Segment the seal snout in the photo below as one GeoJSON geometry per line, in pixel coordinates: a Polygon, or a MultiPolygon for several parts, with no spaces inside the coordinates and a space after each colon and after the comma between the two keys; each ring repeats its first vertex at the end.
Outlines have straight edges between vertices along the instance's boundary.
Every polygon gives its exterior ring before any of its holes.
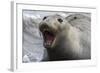
{"type": "Polygon", "coordinates": [[[49,29],[49,27],[46,23],[42,23],[39,28],[42,33],[45,29],[49,29]]]}

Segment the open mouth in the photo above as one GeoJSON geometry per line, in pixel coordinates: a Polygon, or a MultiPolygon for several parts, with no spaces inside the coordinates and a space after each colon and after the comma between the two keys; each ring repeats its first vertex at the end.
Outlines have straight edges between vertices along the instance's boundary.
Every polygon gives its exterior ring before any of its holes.
{"type": "Polygon", "coordinates": [[[44,47],[47,47],[45,48],[50,47],[51,47],[53,42],[55,39],[55,33],[52,31],[46,28],[43,28],[42,31],[44,42],[44,47]]]}

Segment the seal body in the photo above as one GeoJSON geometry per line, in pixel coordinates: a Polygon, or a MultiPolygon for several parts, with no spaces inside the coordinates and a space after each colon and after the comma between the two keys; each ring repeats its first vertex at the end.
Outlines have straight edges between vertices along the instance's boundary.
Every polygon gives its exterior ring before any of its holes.
{"type": "MultiPolygon", "coordinates": [[[[79,22],[77,25],[73,25],[72,21],[73,23],[72,17],[73,19],[74,17],[75,19],[73,20],[77,20],[77,16],[76,18],[75,17],[71,16],[72,18],[69,18],[71,19],[67,21],[67,18],[65,18],[59,15],[55,14],[56,15],[52,15],[44,17],[42,21],[41,20],[39,28],[42,33],[44,42],[43,43],[44,46],[47,50],[49,56],[49,60],[51,61],[66,60],[72,60],[85,59],[89,59],[91,58],[90,51],[90,29],[89,31],[88,27],[90,28],[88,25],[90,25],[90,23],[89,23],[85,25],[84,25],[85,27],[86,25],[87,29],[80,25],[79,22]],[[78,25],[79,24],[80,27],[77,27],[78,25]]],[[[78,18],[82,19],[84,18],[80,18],[78,15],[78,18]]],[[[89,22],[87,19],[86,22],[89,22]]]]}

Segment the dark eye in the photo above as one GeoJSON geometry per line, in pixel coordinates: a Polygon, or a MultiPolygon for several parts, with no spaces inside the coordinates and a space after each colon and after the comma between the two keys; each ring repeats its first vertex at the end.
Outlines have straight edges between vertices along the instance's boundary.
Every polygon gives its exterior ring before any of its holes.
{"type": "Polygon", "coordinates": [[[44,20],[48,17],[44,17],[43,20],[44,20]]]}
{"type": "Polygon", "coordinates": [[[63,21],[60,17],[59,19],[57,19],[61,24],[63,21]]]}

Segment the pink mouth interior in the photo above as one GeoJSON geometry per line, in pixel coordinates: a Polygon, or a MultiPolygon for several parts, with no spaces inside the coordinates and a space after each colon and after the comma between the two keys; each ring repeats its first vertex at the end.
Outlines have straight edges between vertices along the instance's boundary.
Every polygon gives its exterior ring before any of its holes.
{"type": "Polygon", "coordinates": [[[54,34],[48,31],[46,31],[43,33],[44,41],[45,45],[51,45],[55,37],[54,34]]]}

